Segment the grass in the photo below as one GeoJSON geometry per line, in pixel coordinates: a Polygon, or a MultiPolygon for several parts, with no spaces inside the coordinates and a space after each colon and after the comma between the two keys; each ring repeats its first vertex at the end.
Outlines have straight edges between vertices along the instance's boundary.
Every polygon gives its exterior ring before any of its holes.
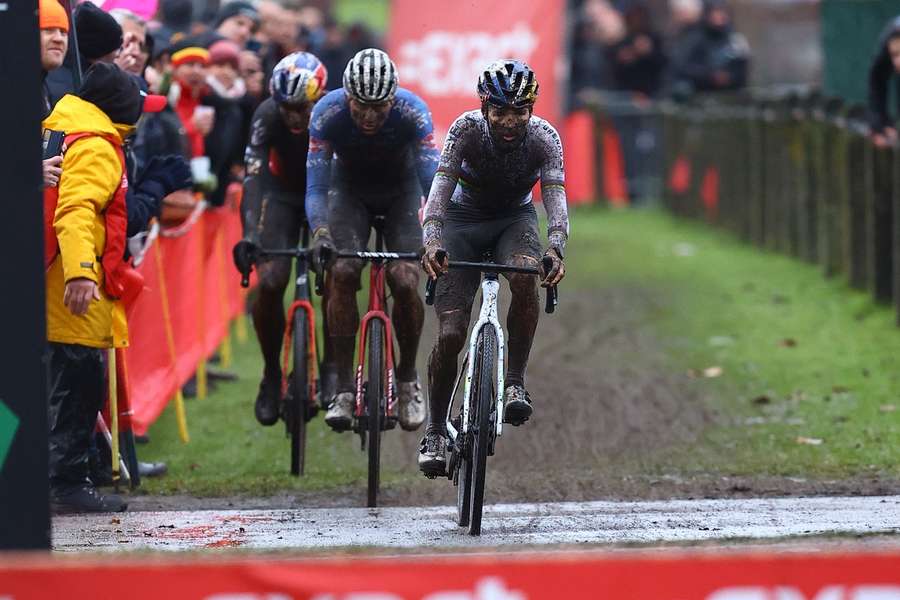
{"type": "MultiPolygon", "coordinates": [[[[610,211],[590,208],[573,211],[566,288],[592,289],[601,286],[640,286],[654,291],[659,302],[643,316],[669,357],[671,370],[697,373],[696,385],[718,418],[692,446],[668,451],[657,459],[656,468],[670,472],[763,476],[786,476],[824,479],[876,475],[900,478],[900,333],[891,308],[874,304],[868,295],[849,289],[841,279],[824,279],[816,267],[779,255],[761,252],[703,224],[674,219],[658,211],[610,211]],[[721,376],[706,379],[701,372],[710,367],[721,369],[721,376]]],[[[276,491],[315,490],[365,483],[365,459],[354,436],[330,434],[320,418],[311,423],[307,477],[298,480],[288,475],[288,444],[283,427],[261,428],[251,414],[262,365],[254,340],[237,347],[234,369],[243,377],[238,383],[225,385],[207,399],[187,401],[192,441],[187,446],[180,443],[171,406],[151,429],[152,443],[140,450],[142,460],[166,460],[171,468],[168,477],[143,483],[148,493],[190,493],[198,495],[269,494],[276,491]]],[[[384,473],[387,483],[404,480],[408,473],[384,473]]]]}
{"type": "Polygon", "coordinates": [[[592,261],[572,260],[571,279],[579,285],[635,284],[658,289],[659,305],[646,319],[666,346],[674,368],[694,370],[719,419],[698,443],[665,461],[683,471],[714,472],[731,474],[839,478],[877,473],[900,477],[900,334],[890,307],[876,305],[867,294],[851,290],[838,278],[826,280],[815,266],[779,255],[762,252],[704,224],[678,220],[656,211],[615,212],[588,210],[575,213],[570,257],[593,256],[592,261]],[[702,369],[720,367],[722,376],[703,379],[702,369]]]}

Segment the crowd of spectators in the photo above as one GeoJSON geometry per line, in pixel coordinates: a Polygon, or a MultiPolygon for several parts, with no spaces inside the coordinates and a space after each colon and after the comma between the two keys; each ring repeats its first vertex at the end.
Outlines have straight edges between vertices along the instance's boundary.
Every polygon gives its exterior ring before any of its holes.
{"type": "Polygon", "coordinates": [[[608,95],[622,94],[632,99],[652,99],[668,96],[683,98],[695,93],[738,90],[746,85],[749,62],[749,47],[744,36],[734,30],[732,10],[724,0],[670,0],[667,27],[663,28],[653,22],[649,6],[641,0],[585,0],[576,16],[573,33],[570,76],[571,106],[575,108],[598,94],[608,95]]]}
{"type": "MultiPolygon", "coordinates": [[[[55,511],[114,511],[126,508],[123,498],[96,490],[109,479],[109,466],[100,459],[93,426],[105,397],[106,351],[129,343],[124,308],[133,274],[127,259],[131,245],[125,240],[139,238],[156,218],[165,221],[165,210],[205,201],[212,211],[226,203],[243,179],[243,154],[254,109],[268,96],[267,75],[281,58],[300,49],[313,52],[336,74],[359,49],[379,44],[363,25],[346,28],[315,7],[282,3],[275,0],[200,2],[189,0],[106,0],[101,8],[89,1],[79,2],[70,14],[67,0],[39,0],[44,135],[45,249],[49,354],[50,464],[51,501],[55,511]],[[152,6],[152,14],[138,14],[152,6]]],[[[140,463],[141,475],[160,473],[164,466],[140,463]]],[[[329,90],[340,85],[340,77],[332,77],[329,90]]]]}

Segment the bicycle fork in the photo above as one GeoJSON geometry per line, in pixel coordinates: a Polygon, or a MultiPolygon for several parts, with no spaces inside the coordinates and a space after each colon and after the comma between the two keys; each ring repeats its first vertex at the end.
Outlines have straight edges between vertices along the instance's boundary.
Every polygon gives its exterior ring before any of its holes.
{"type": "MultiPolygon", "coordinates": [[[[479,316],[470,336],[469,345],[464,363],[466,369],[462,410],[461,428],[463,434],[468,433],[469,429],[469,416],[472,382],[474,378],[475,360],[477,349],[478,335],[484,327],[490,326],[494,329],[497,340],[496,356],[497,378],[497,408],[496,433],[498,437],[502,435],[503,413],[503,399],[505,364],[505,342],[504,333],[498,318],[498,300],[500,285],[496,278],[485,277],[481,284],[482,292],[482,302],[479,316]]],[[[455,440],[459,434],[451,422],[452,406],[447,411],[446,427],[451,439],[455,440]]]]}

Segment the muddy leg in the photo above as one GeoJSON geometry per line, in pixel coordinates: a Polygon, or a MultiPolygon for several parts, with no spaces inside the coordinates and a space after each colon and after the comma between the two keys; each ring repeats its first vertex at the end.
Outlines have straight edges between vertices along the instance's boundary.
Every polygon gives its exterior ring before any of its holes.
{"type": "MultiPolygon", "coordinates": [[[[509,274],[507,278],[509,282],[512,297],[507,318],[508,340],[508,355],[506,385],[525,385],[525,372],[539,316],[538,280],[536,276],[524,274],[509,274]]],[[[524,266],[536,266],[536,261],[529,257],[518,256],[513,259],[513,264],[524,266]]]]}
{"type": "Polygon", "coordinates": [[[284,292],[290,278],[290,261],[278,259],[265,262],[258,266],[259,283],[258,294],[252,308],[252,317],[265,364],[265,378],[281,378],[280,356],[285,326],[285,318],[283,302],[284,292]]]}
{"type": "Polygon", "coordinates": [[[327,279],[328,289],[327,315],[332,354],[337,374],[337,392],[353,391],[355,387],[353,370],[355,339],[359,324],[359,313],[355,294],[360,288],[360,279],[362,264],[354,260],[338,260],[331,269],[327,279]]]}
{"type": "Polygon", "coordinates": [[[416,357],[424,320],[424,305],[418,292],[419,276],[418,268],[415,264],[395,262],[388,266],[386,277],[392,293],[394,304],[391,316],[399,348],[400,360],[397,366],[397,379],[402,382],[416,381],[416,357]]]}
{"type": "Polygon", "coordinates": [[[457,358],[465,343],[466,337],[466,329],[469,319],[469,310],[455,309],[438,313],[439,326],[437,340],[429,358],[429,402],[430,406],[429,423],[443,431],[449,405],[457,372],[457,358]]]}

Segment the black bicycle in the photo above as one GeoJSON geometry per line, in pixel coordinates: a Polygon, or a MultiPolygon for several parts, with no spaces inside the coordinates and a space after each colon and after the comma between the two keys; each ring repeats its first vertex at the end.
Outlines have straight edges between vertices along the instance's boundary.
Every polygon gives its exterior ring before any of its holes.
{"type": "MultiPolygon", "coordinates": [[[[251,257],[251,263],[241,270],[241,285],[247,288],[253,265],[260,259],[266,257],[289,257],[295,260],[295,278],[294,299],[287,312],[284,338],[282,380],[282,415],[286,428],[286,434],[291,438],[291,474],[298,476],[303,475],[305,465],[306,425],[316,414],[319,408],[316,398],[317,373],[319,368],[316,335],[315,312],[311,302],[309,279],[311,271],[311,251],[306,248],[309,241],[309,229],[305,225],[301,232],[301,241],[299,247],[287,249],[271,249],[261,248],[249,242],[243,242],[247,255],[251,257]]],[[[321,278],[315,276],[315,294],[322,296],[321,278]]]]}
{"type": "MultiPolygon", "coordinates": [[[[457,487],[457,521],[459,526],[466,527],[471,535],[480,535],[481,530],[487,457],[494,454],[496,439],[503,434],[503,409],[505,338],[498,316],[499,273],[521,273],[541,276],[538,268],[490,263],[490,255],[486,255],[486,262],[449,261],[449,269],[477,270],[483,274],[481,286],[482,298],[480,315],[470,333],[468,349],[453,389],[446,424],[449,440],[448,476],[457,487]],[[453,417],[453,406],[463,380],[465,384],[458,405],[458,413],[453,417]]],[[[558,291],[555,285],[547,289],[545,312],[553,313],[558,303],[558,291]]],[[[436,279],[429,279],[426,285],[426,304],[433,304],[436,279]]],[[[544,257],[543,267],[547,270],[552,269],[552,259],[544,257]]]]}

